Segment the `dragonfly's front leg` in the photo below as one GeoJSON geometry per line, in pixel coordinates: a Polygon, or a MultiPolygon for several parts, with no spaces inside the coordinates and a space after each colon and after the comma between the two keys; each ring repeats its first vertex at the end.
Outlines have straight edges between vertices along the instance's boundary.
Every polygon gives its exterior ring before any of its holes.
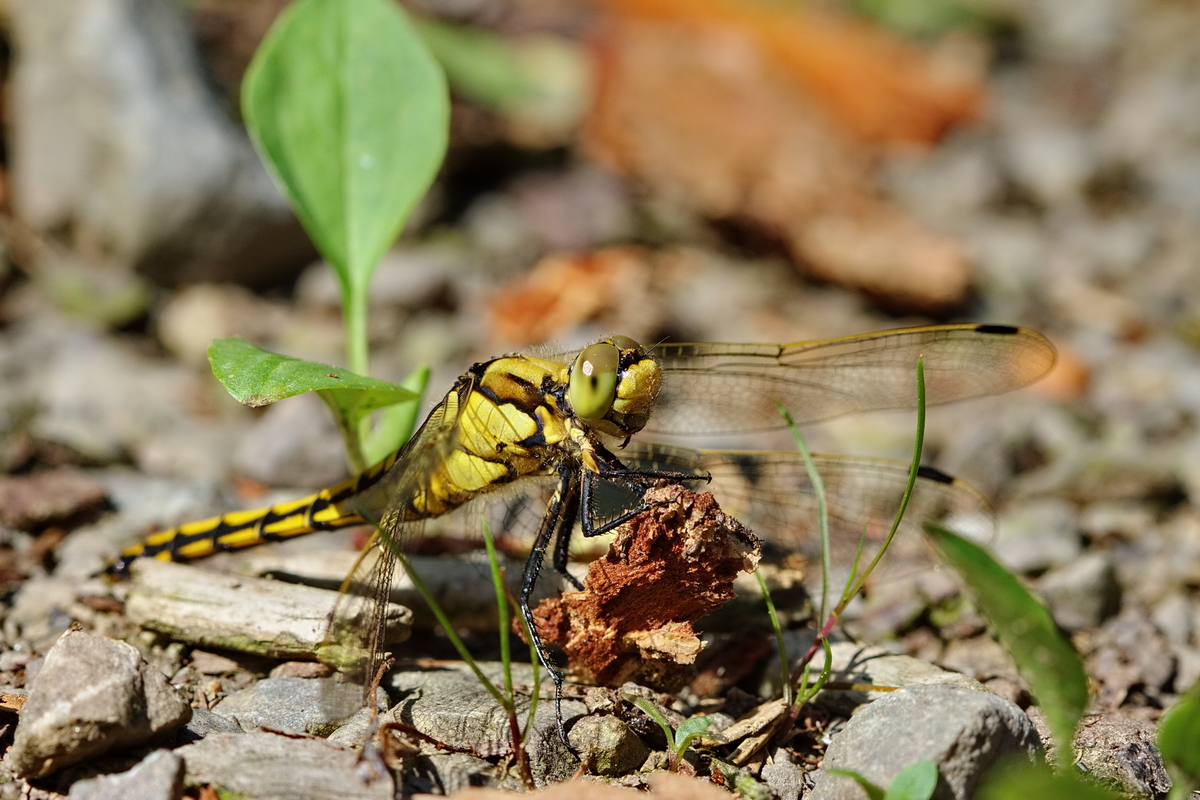
{"type": "Polygon", "coordinates": [[[612,463],[601,462],[601,473],[582,470],[582,491],[580,519],[582,532],[585,537],[593,537],[607,533],[654,506],[642,500],[633,508],[603,523],[597,523],[594,500],[597,480],[609,480],[635,486],[644,491],[661,479],[680,484],[697,480],[711,481],[711,475],[669,470],[644,470],[627,468],[614,458],[612,463]]]}
{"type": "Polygon", "coordinates": [[[518,599],[520,610],[527,624],[539,660],[550,673],[555,685],[555,701],[556,719],[559,735],[564,744],[574,753],[574,749],[568,741],[562,719],[561,704],[564,678],[562,672],[552,660],[537,630],[530,605],[530,599],[551,538],[558,536],[554,560],[558,561],[558,551],[564,547],[561,543],[569,540],[574,521],[579,511],[580,491],[578,474],[574,465],[564,462],[558,468],[559,480],[541,521],[535,542],[524,567],[521,590],[518,599]]]}

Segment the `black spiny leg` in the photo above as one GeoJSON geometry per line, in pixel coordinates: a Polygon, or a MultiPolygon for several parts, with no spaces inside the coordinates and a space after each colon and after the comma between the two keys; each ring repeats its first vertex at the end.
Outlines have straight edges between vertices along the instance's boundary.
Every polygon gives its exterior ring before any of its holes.
{"type": "Polygon", "coordinates": [[[602,470],[599,474],[582,470],[581,528],[584,536],[589,537],[605,534],[647,510],[653,505],[642,500],[636,507],[598,525],[595,518],[594,495],[597,480],[608,480],[636,487],[643,492],[658,480],[666,480],[680,484],[699,480],[710,481],[712,476],[666,470],[641,470],[627,468],[614,458],[611,463],[602,462],[602,470]]]}
{"type": "Polygon", "coordinates": [[[563,673],[552,660],[537,630],[529,603],[551,537],[557,535],[559,542],[569,539],[579,507],[579,480],[577,476],[578,466],[564,462],[558,466],[559,480],[540,524],[536,540],[524,567],[521,590],[518,599],[521,612],[528,626],[534,647],[539,660],[550,673],[555,685],[555,708],[557,728],[561,740],[574,756],[578,754],[568,741],[562,717],[561,705],[564,679],[563,673]]]}

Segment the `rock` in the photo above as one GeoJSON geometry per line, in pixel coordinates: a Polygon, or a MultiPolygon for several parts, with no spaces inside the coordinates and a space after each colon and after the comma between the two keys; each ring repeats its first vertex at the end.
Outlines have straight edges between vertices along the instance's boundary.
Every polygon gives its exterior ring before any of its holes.
{"type": "Polygon", "coordinates": [[[898,772],[919,760],[930,759],[938,765],[939,785],[934,797],[961,800],[971,797],[983,774],[1001,759],[1024,756],[1032,758],[1041,751],[1040,740],[1031,722],[1018,707],[991,694],[959,686],[923,685],[906,687],[874,701],[852,717],[841,732],[834,736],[809,799],[814,800],[860,799],[864,793],[851,779],[828,774],[830,768],[854,770],[881,787],[887,787],[898,772]]]}
{"type": "Polygon", "coordinates": [[[225,698],[213,708],[216,714],[234,721],[245,731],[262,728],[321,736],[326,735],[339,723],[356,712],[363,704],[363,688],[352,683],[339,682],[333,678],[306,679],[302,678],[268,678],[258,682],[225,698]]]}
{"type": "Polygon", "coordinates": [[[579,753],[581,761],[589,773],[606,776],[617,776],[635,771],[643,764],[650,753],[649,749],[623,721],[611,715],[592,715],[583,717],[571,729],[568,735],[569,740],[579,753]]]}
{"type": "Polygon", "coordinates": [[[1030,502],[1002,516],[999,523],[994,551],[999,560],[1009,569],[1019,573],[1035,572],[1066,564],[1076,559],[1082,550],[1074,505],[1058,499],[1043,499],[1030,502]]]}
{"type": "Polygon", "coordinates": [[[73,517],[77,519],[91,515],[99,510],[105,499],[103,486],[75,470],[59,469],[28,475],[0,477],[0,525],[26,529],[64,522],[73,517]]]}
{"type": "MultiPolygon", "coordinates": [[[[389,677],[387,685],[390,694],[401,693],[402,697],[390,713],[394,718],[438,742],[480,754],[506,752],[510,745],[507,715],[471,672],[464,668],[401,672],[389,677]]],[[[535,783],[539,785],[566,779],[577,770],[578,763],[561,740],[556,727],[553,691],[542,689],[534,723],[526,744],[535,783]]],[[[562,703],[564,726],[570,729],[574,720],[587,712],[582,701],[566,699],[562,703]]],[[[514,682],[527,687],[533,678],[528,665],[514,665],[514,682]]],[[[523,726],[529,710],[528,695],[518,694],[518,716],[523,726]]],[[[494,683],[499,679],[499,664],[481,665],[494,683]]]]}
{"type": "Polygon", "coordinates": [[[1097,627],[1119,611],[1121,590],[1117,580],[1112,554],[1108,552],[1093,552],[1084,555],[1067,565],[1046,574],[1038,583],[1038,589],[1058,625],[1070,631],[1097,627]]]}
{"type": "Polygon", "coordinates": [[[1075,758],[1078,767],[1092,778],[1110,785],[1127,796],[1164,796],[1172,786],[1160,753],[1154,743],[1155,735],[1153,725],[1127,714],[1118,712],[1103,715],[1080,726],[1074,741],[1075,758]]]}
{"type": "Polygon", "coordinates": [[[209,783],[216,790],[260,800],[323,800],[333,796],[349,800],[389,800],[394,796],[391,776],[362,772],[359,754],[353,750],[336,746],[319,739],[300,738],[264,732],[240,734],[214,734],[176,751],[186,764],[186,783],[190,786],[209,783]]]}
{"type": "Polygon", "coordinates": [[[807,785],[806,778],[806,772],[788,756],[789,755],[781,748],[776,751],[775,759],[762,767],[761,778],[775,793],[779,800],[797,800],[807,785]]]}
{"type": "MultiPolygon", "coordinates": [[[[274,658],[314,658],[328,643],[329,615],[340,595],[330,590],[256,578],[218,573],[195,566],[140,557],[130,564],[129,571],[133,582],[126,601],[125,614],[135,623],[187,642],[259,654],[274,658]]],[[[391,603],[387,609],[389,641],[404,641],[411,628],[411,611],[391,603]]],[[[369,602],[365,608],[350,604],[344,608],[350,612],[370,613],[369,602]]],[[[369,621],[361,619],[343,621],[365,629],[369,621]]]]}
{"type": "Polygon", "coordinates": [[[215,733],[241,733],[245,732],[237,722],[207,709],[198,708],[193,710],[192,718],[179,733],[176,738],[179,743],[184,744],[198,740],[215,733]]]}
{"type": "Polygon", "coordinates": [[[106,752],[141,744],[184,725],[192,715],[190,705],[172,688],[163,674],[146,663],[131,645],[69,630],[47,654],[44,664],[33,679],[9,755],[10,763],[20,776],[44,776],[106,752]]]}
{"type": "MultiPolygon", "coordinates": [[[[831,645],[833,660],[830,681],[839,684],[867,684],[876,686],[901,688],[915,685],[942,684],[980,692],[986,691],[979,682],[965,675],[943,669],[935,665],[909,656],[893,654],[882,648],[844,642],[831,645]]],[[[893,692],[852,690],[836,688],[826,688],[814,699],[817,704],[835,713],[849,715],[866,703],[892,696],[893,692]]],[[[819,653],[813,666],[816,672],[824,661],[819,653]]]]}
{"type": "Polygon", "coordinates": [[[314,393],[306,393],[268,406],[263,414],[242,436],[234,451],[232,465],[238,474],[271,486],[304,487],[318,488],[335,484],[347,477],[346,460],[341,455],[345,445],[328,407],[314,393]]]}
{"type": "Polygon", "coordinates": [[[165,750],[156,750],[127,772],[80,780],[71,786],[69,797],[73,800],[174,800],[182,796],[184,768],[183,761],[175,753],[165,750]]]}
{"type": "Polygon", "coordinates": [[[314,250],[244,134],[234,123],[206,79],[182,8],[169,0],[38,0],[13,4],[12,36],[19,50],[13,78],[12,181],[19,218],[37,234],[66,239],[67,248],[119,272],[133,266],[161,284],[172,285],[207,280],[229,280],[259,287],[281,282],[314,257],[314,250]]]}

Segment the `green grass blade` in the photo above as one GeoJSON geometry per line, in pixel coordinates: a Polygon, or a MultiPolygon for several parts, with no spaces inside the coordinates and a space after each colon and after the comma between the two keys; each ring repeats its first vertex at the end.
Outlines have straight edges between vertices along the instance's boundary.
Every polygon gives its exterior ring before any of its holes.
{"type": "MultiPolygon", "coordinates": [[[[918,357],[916,367],[917,388],[916,427],[914,439],[914,449],[907,484],[891,528],[888,535],[872,560],[848,592],[842,596],[843,602],[848,602],[862,589],[866,581],[886,552],[897,532],[905,514],[915,486],[921,462],[926,424],[926,389],[923,358],[918,357]]],[[[856,556],[855,568],[858,560],[856,556]]]]}
{"type": "Polygon", "coordinates": [[[781,683],[783,687],[785,704],[791,706],[794,699],[794,692],[790,678],[789,659],[778,615],[767,585],[759,569],[756,569],[754,573],[764,600],[773,632],[780,661],[781,683]]]}
{"type": "Polygon", "coordinates": [[[1171,797],[1183,797],[1200,785],[1200,683],[1196,683],[1182,699],[1167,712],[1160,725],[1158,746],[1171,774],[1174,784],[1171,797]]]}
{"type": "Polygon", "coordinates": [[[1075,729],[1088,701],[1087,679],[1078,655],[1056,626],[1050,614],[1016,578],[979,546],[936,523],[926,523],[926,530],[943,559],[958,571],[976,605],[992,624],[1000,643],[1007,649],[1046,715],[1060,753],[1071,753],[1075,729]]]}
{"type": "Polygon", "coordinates": [[[499,565],[499,559],[490,527],[485,519],[482,523],[484,541],[497,602],[497,607],[500,644],[500,655],[504,678],[504,692],[510,703],[514,702],[514,697],[511,666],[510,635],[510,622],[508,614],[508,605],[503,572],[499,565]]]}
{"type": "Polygon", "coordinates": [[[828,607],[828,596],[831,567],[831,550],[829,534],[827,502],[823,482],[807,445],[786,407],[776,401],[777,407],[784,420],[803,459],[817,505],[818,528],[821,551],[821,562],[822,574],[820,603],[817,616],[817,620],[825,620],[828,607]]]}

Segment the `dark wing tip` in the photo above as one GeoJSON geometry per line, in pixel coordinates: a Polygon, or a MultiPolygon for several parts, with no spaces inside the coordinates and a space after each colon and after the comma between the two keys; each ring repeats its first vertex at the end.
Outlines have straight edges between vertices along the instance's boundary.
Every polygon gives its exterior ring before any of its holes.
{"type": "Polygon", "coordinates": [[[981,324],[975,326],[974,330],[978,332],[986,334],[1007,335],[1017,335],[1022,329],[1016,326],[997,324],[981,324]]]}
{"type": "Polygon", "coordinates": [[[956,478],[943,472],[936,468],[924,465],[917,468],[917,476],[921,478],[948,485],[956,483],[956,478]]]}

